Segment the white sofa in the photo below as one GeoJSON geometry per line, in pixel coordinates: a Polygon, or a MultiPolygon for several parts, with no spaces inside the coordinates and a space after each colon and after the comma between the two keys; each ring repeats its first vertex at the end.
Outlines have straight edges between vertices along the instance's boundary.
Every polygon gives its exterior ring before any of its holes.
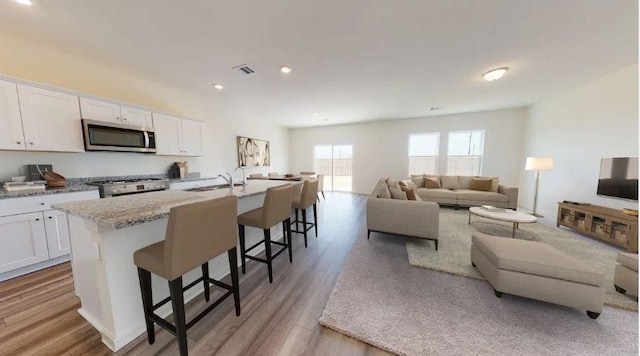
{"type": "Polygon", "coordinates": [[[438,249],[439,219],[439,205],[436,203],[417,200],[407,200],[393,199],[385,194],[381,197],[380,191],[386,188],[386,179],[382,178],[367,199],[367,204],[366,217],[368,233],[367,238],[369,239],[371,232],[378,232],[401,235],[426,239],[434,241],[436,251],[438,249]]]}
{"type": "Polygon", "coordinates": [[[518,191],[517,187],[501,185],[497,177],[455,176],[447,176],[415,175],[410,178],[416,186],[416,194],[424,201],[429,201],[441,204],[466,207],[473,206],[490,205],[502,208],[517,209],[518,191]],[[486,179],[492,179],[494,183],[491,191],[479,191],[470,189],[473,178],[486,179]],[[440,182],[441,188],[426,188],[424,184],[424,179],[427,178],[437,178],[440,182]]]}

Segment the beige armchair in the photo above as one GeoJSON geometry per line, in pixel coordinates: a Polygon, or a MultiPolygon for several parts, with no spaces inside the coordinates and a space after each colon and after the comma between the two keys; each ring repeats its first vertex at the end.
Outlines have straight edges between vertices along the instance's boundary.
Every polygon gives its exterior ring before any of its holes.
{"type": "Polygon", "coordinates": [[[367,199],[366,217],[367,223],[367,238],[369,239],[371,232],[379,232],[420,238],[434,241],[436,252],[438,249],[439,223],[439,204],[432,202],[426,202],[418,200],[405,200],[378,198],[378,185],[374,190],[367,199]]]}

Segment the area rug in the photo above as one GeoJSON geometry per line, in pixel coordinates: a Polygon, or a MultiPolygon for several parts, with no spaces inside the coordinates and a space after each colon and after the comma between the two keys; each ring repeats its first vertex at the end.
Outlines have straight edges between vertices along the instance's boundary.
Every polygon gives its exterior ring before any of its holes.
{"type": "Polygon", "coordinates": [[[415,267],[408,264],[404,238],[382,234],[372,234],[369,242],[363,231],[358,238],[320,318],[320,324],[390,352],[401,355],[638,355],[638,313],[606,306],[598,320],[591,320],[584,311],[509,295],[496,298],[490,285],[485,281],[415,267]]]}
{"type": "MultiPolygon", "coordinates": [[[[410,264],[416,266],[473,278],[485,279],[472,265],[470,261],[471,235],[475,230],[491,235],[510,238],[512,233],[512,225],[482,218],[477,216],[472,216],[471,225],[468,224],[468,211],[442,208],[440,214],[439,250],[435,251],[433,243],[427,240],[413,239],[406,239],[406,247],[410,264]]],[[[616,307],[638,311],[638,304],[635,298],[616,292],[613,283],[617,251],[598,246],[599,242],[582,240],[564,231],[538,223],[533,224],[520,224],[520,230],[517,230],[516,238],[545,242],[593,267],[605,275],[605,304],[616,307]]]]}

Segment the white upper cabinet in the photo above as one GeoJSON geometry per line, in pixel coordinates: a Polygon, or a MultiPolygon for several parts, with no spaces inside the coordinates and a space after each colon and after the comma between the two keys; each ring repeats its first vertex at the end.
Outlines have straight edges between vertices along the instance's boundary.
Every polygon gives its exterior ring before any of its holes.
{"type": "Polygon", "coordinates": [[[152,115],[150,111],[130,107],[104,101],[80,97],[80,105],[82,118],[85,119],[96,120],[135,126],[148,127],[153,127],[152,115]]]}
{"type": "Polygon", "coordinates": [[[77,96],[59,92],[18,84],[18,93],[27,150],[75,152],[83,152],[84,148],[81,124],[80,110],[77,96]]]}
{"type": "Polygon", "coordinates": [[[157,155],[192,156],[200,156],[203,154],[202,141],[202,124],[196,121],[179,118],[161,114],[153,113],[153,118],[154,130],[156,135],[157,155]]]}
{"type": "Polygon", "coordinates": [[[102,101],[80,97],[80,105],[81,115],[83,119],[96,120],[117,123],[121,123],[121,114],[120,105],[102,101]]]}
{"type": "Polygon", "coordinates": [[[122,123],[128,125],[147,127],[153,127],[152,115],[150,111],[129,107],[125,106],[121,106],[122,123]]]}
{"type": "Polygon", "coordinates": [[[202,123],[195,121],[183,119],[181,122],[182,140],[182,145],[183,155],[190,156],[203,156],[202,137],[202,123]]]}
{"type": "Polygon", "coordinates": [[[15,83],[0,81],[0,149],[19,150],[25,150],[26,148],[22,126],[22,122],[18,100],[17,87],[15,83]]]}

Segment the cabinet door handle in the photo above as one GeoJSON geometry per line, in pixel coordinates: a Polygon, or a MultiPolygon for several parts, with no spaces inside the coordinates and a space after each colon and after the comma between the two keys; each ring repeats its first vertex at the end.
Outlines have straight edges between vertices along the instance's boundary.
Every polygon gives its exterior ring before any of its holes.
{"type": "Polygon", "coordinates": [[[124,121],[127,121],[127,118],[123,118],[124,121]]]}
{"type": "Polygon", "coordinates": [[[17,144],[21,144],[21,141],[16,141],[17,144]]]}
{"type": "Polygon", "coordinates": [[[42,202],[39,204],[43,206],[46,204],[43,202],[42,202]]]}
{"type": "Polygon", "coordinates": [[[52,219],[54,217],[50,216],[49,215],[48,219],[52,219]]]}
{"type": "Polygon", "coordinates": [[[29,142],[30,145],[34,145],[34,142],[29,142]]]}
{"type": "Polygon", "coordinates": [[[35,221],[40,221],[40,219],[38,218],[36,218],[35,221]]]}

